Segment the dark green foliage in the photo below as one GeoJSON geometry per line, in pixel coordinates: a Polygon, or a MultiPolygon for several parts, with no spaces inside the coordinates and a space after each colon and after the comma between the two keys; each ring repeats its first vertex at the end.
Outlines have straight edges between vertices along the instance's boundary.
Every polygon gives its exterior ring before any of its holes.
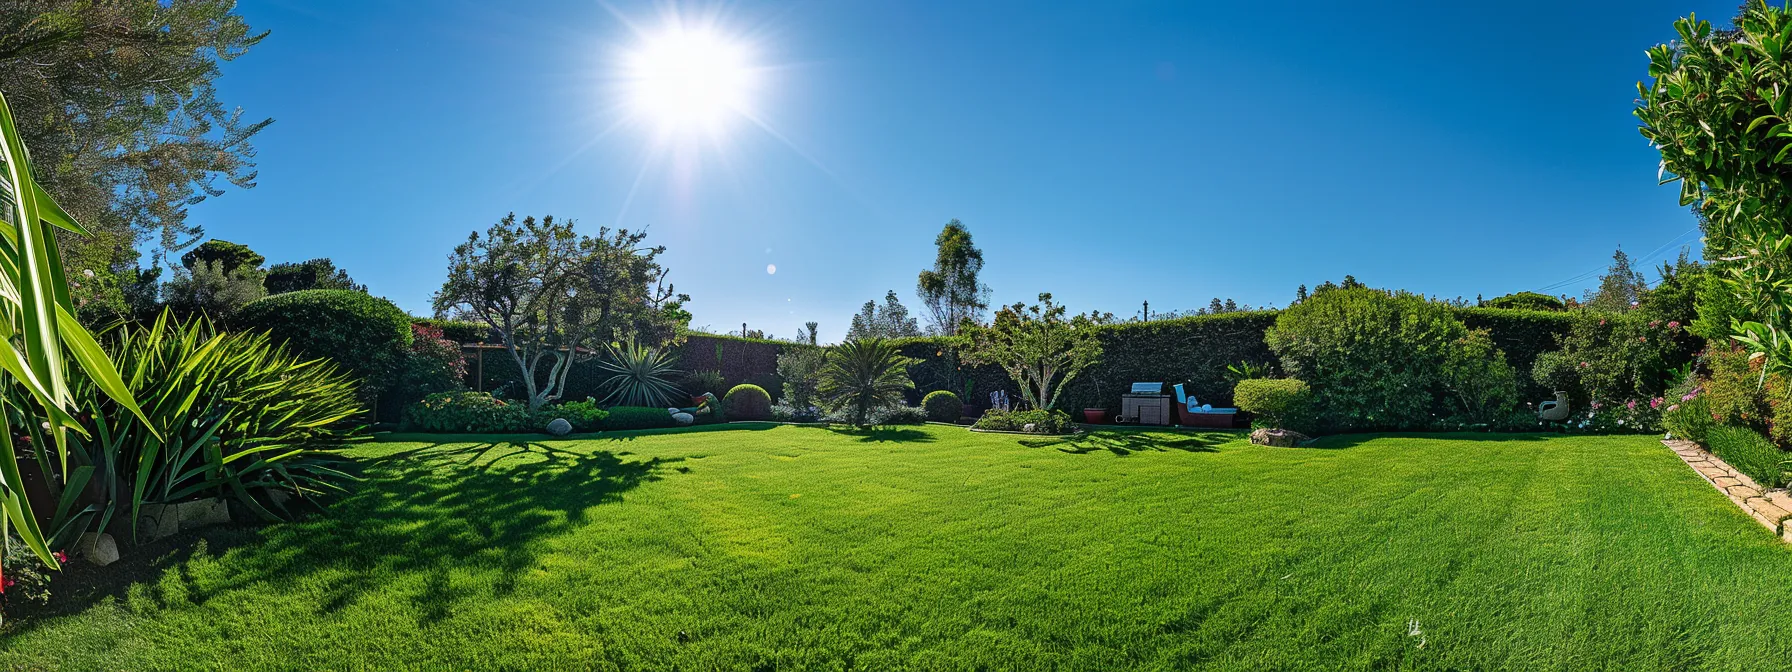
{"type": "Polygon", "coordinates": [[[411,347],[399,368],[396,384],[389,386],[379,400],[380,416],[386,418],[401,418],[405,409],[433,393],[466,390],[467,365],[459,344],[443,337],[441,329],[426,325],[413,323],[411,328],[413,336],[411,347]]]}
{"type": "Polygon", "coordinates": [[[963,404],[957,395],[952,392],[944,390],[937,390],[927,394],[923,399],[921,406],[925,411],[928,419],[937,422],[955,423],[963,416],[963,404]]]}
{"type": "Polygon", "coordinates": [[[1559,350],[1540,357],[1533,365],[1532,379],[1553,389],[1569,392],[1575,405],[1584,408],[1593,400],[1609,405],[1624,404],[1630,401],[1647,402],[1662,395],[1667,388],[1681,379],[1676,372],[1691,360],[1701,342],[1677,323],[1654,320],[1640,310],[1623,313],[1586,312],[1577,314],[1573,328],[1559,340],[1559,350]]]}
{"type": "Polygon", "coordinates": [[[749,384],[741,384],[730,389],[722,400],[725,415],[728,420],[770,420],[771,399],[768,393],[761,387],[749,384]]]}
{"type": "Polygon", "coordinates": [[[313,289],[335,289],[367,292],[366,286],[354,282],[345,270],[337,268],[332,260],[324,257],[296,263],[288,262],[276,264],[269,268],[264,283],[269,294],[278,294],[313,289]]]}
{"type": "Polygon", "coordinates": [[[680,388],[685,395],[692,397],[697,397],[708,393],[721,399],[730,389],[720,371],[706,370],[692,372],[684,376],[680,383],[680,388]]]}
{"type": "Polygon", "coordinates": [[[1747,321],[1751,319],[1745,312],[1744,306],[1731,287],[1714,271],[1699,277],[1695,291],[1696,318],[1687,324],[1688,331],[1711,342],[1728,343],[1733,332],[1733,321],[1747,321]]]}
{"type": "Polygon", "coordinates": [[[1777,487],[1787,484],[1786,467],[1787,454],[1758,432],[1750,428],[1725,425],[1716,425],[1708,430],[1707,448],[1715,455],[1739,471],[1749,476],[1764,487],[1777,487]]]}
{"type": "Polygon", "coordinates": [[[870,424],[871,410],[885,406],[903,405],[903,392],[914,388],[905,368],[913,361],[900,355],[900,351],[892,342],[873,337],[865,340],[852,340],[828,350],[825,364],[820,373],[817,395],[833,409],[842,411],[850,424],[865,426],[870,424]]]}
{"type": "Polygon", "coordinates": [[[601,407],[592,399],[566,402],[547,407],[543,415],[550,418],[562,418],[567,420],[575,432],[592,432],[602,430],[609,416],[609,412],[601,407]]]}
{"type": "Polygon", "coordinates": [[[1274,428],[1290,428],[1289,421],[1304,412],[1311,396],[1311,389],[1305,382],[1295,379],[1248,379],[1239,381],[1234,391],[1234,402],[1239,409],[1254,414],[1263,426],[1274,428]]]}
{"type": "Polygon", "coordinates": [[[1550,398],[1553,389],[1534,381],[1529,374],[1537,358],[1544,353],[1557,349],[1558,340],[1570,332],[1577,319],[1577,313],[1491,308],[1464,308],[1453,311],[1469,330],[1486,330],[1496,348],[1505,353],[1507,362],[1518,375],[1519,391],[1524,399],[1535,401],[1550,398]]]}
{"type": "Polygon", "coordinates": [[[228,274],[240,269],[258,269],[265,261],[265,257],[244,245],[224,240],[212,239],[185,253],[181,257],[182,266],[190,271],[197,269],[201,263],[215,263],[220,265],[223,273],[228,274]]]}
{"type": "Polygon", "coordinates": [[[678,388],[670,381],[678,372],[671,354],[666,351],[634,343],[609,346],[607,356],[598,360],[598,368],[608,375],[600,386],[607,392],[604,402],[630,406],[654,406],[665,407],[678,401],[678,388]]]}
{"type": "Polygon", "coordinates": [[[412,346],[411,318],[389,301],[360,292],[344,290],[306,290],[267,297],[246,306],[232,321],[233,328],[270,333],[277,342],[285,342],[302,356],[329,359],[361,381],[363,393],[377,394],[390,385],[412,346]]]}
{"type": "Polygon", "coordinates": [[[1484,307],[1500,309],[1562,311],[1566,307],[1560,298],[1535,292],[1525,291],[1505,295],[1486,301],[1484,307]]]}
{"type": "Polygon", "coordinates": [[[489,327],[482,323],[465,321],[412,317],[412,324],[431,327],[441,330],[442,338],[459,343],[466,344],[482,343],[488,341],[489,327]]]}
{"type": "Polygon", "coordinates": [[[889,290],[884,298],[884,302],[881,306],[874,301],[867,301],[858,314],[852,316],[846,340],[891,339],[921,336],[921,331],[915,318],[910,317],[906,307],[902,305],[894,290],[889,290]]]}
{"type": "Polygon", "coordinates": [[[602,425],[605,431],[619,431],[673,427],[678,426],[666,408],[657,408],[619,406],[608,409],[609,414],[602,425]]]}
{"type": "Polygon", "coordinates": [[[930,318],[929,333],[953,335],[964,321],[978,322],[988,306],[989,288],[978,279],[984,264],[983,252],[974,246],[969,230],[956,218],[947,223],[935,241],[937,252],[934,267],[918,274],[917,293],[930,318]]]}
{"type": "Polygon", "coordinates": [[[1011,410],[993,409],[984,413],[972,427],[979,429],[1003,431],[1026,432],[1040,434],[1066,434],[1075,431],[1075,426],[1070,416],[1061,410],[1011,410]],[[1034,425],[1031,430],[1027,429],[1028,424],[1034,425]]]}
{"type": "Polygon", "coordinates": [[[1633,268],[1629,255],[1620,248],[1614,252],[1612,264],[1601,278],[1597,289],[1587,291],[1581,304],[1590,310],[1615,313],[1627,311],[1637,307],[1649,290],[1647,282],[1642,273],[1633,268]]]}
{"type": "Polygon", "coordinates": [[[405,417],[406,430],[413,431],[449,433],[538,433],[544,431],[546,423],[552,419],[546,411],[531,414],[525,404],[497,399],[486,393],[470,391],[433,393],[407,410],[405,417]]]}
{"type": "Polygon", "coordinates": [[[161,287],[161,294],[165,306],[184,318],[203,316],[228,325],[236,313],[249,304],[266,296],[263,280],[264,272],[256,267],[242,265],[228,272],[224,271],[224,262],[215,260],[201,260],[193,270],[176,270],[172,278],[161,287]]]}
{"type": "MultiPolygon", "coordinates": [[[[1318,431],[1408,430],[1482,423],[1480,417],[1464,417],[1459,401],[1465,391],[1478,385],[1459,364],[1464,358],[1492,352],[1491,341],[1470,332],[1449,308],[1415,295],[1368,289],[1323,289],[1282,313],[1264,339],[1276,350],[1287,373],[1308,382],[1313,390],[1313,417],[1318,431]]],[[[1506,414],[1518,404],[1515,396],[1486,399],[1493,407],[1483,412],[1506,414]]],[[[1480,368],[1480,375],[1507,365],[1495,360],[1480,368]]]]}
{"type": "MultiPolygon", "coordinates": [[[[90,438],[75,438],[66,479],[76,491],[90,483],[101,495],[93,505],[60,514],[52,535],[61,544],[69,544],[85,530],[132,534],[142,505],[177,502],[200,497],[232,497],[264,518],[274,518],[283,507],[267,498],[269,490],[304,497],[341,492],[350,478],[337,470],[336,451],[367,438],[363,427],[349,421],[362,412],[352,379],[329,362],[301,357],[259,333],[222,333],[202,320],[179,324],[165,314],[152,325],[113,332],[107,346],[146,415],[148,423],[120,410],[88,380],[78,380],[73,391],[83,408],[96,410],[82,421],[90,438]]],[[[31,427],[37,446],[48,439],[31,427]]]]}

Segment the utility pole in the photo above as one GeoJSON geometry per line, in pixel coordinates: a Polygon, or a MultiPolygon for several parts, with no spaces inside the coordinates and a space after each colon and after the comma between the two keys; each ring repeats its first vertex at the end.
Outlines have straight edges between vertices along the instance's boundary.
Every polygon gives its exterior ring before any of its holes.
{"type": "Polygon", "coordinates": [[[747,324],[743,322],[741,331],[741,335],[743,338],[747,338],[747,324]]]}
{"type": "Polygon", "coordinates": [[[1143,303],[1142,313],[1143,317],[1143,321],[1150,321],[1149,302],[1147,299],[1143,303]]]}

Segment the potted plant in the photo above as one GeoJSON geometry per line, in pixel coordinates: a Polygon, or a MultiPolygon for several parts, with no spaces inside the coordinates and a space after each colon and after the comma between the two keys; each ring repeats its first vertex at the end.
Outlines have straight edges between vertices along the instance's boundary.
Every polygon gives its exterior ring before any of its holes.
{"type": "Polygon", "coordinates": [[[1086,408],[1082,410],[1086,424],[1104,424],[1107,419],[1107,409],[1103,408],[1086,408]]]}

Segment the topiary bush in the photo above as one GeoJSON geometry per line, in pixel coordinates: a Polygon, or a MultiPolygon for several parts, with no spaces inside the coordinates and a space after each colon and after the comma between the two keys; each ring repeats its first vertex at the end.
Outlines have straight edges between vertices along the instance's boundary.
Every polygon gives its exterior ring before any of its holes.
{"type": "Polygon", "coordinates": [[[285,343],[302,357],[327,359],[335,363],[361,382],[361,391],[367,395],[376,394],[391,386],[412,345],[411,318],[390,301],[350,290],[306,290],[267,297],[248,304],[230,321],[233,329],[269,333],[276,343],[285,343]]]}
{"type": "Polygon", "coordinates": [[[608,409],[608,416],[603,423],[603,429],[607,431],[619,431],[673,427],[678,426],[666,408],[635,407],[629,406],[618,406],[608,409]]]}
{"type": "Polygon", "coordinates": [[[728,420],[767,420],[771,418],[771,399],[769,393],[757,385],[741,384],[730,389],[722,401],[723,411],[728,420]]]}
{"type": "Polygon", "coordinates": [[[963,403],[956,394],[945,390],[937,390],[927,394],[922,401],[921,407],[925,410],[927,419],[935,422],[956,423],[963,415],[963,403]]]}
{"type": "Polygon", "coordinates": [[[1233,396],[1238,409],[1253,413],[1263,426],[1274,428],[1288,428],[1289,420],[1304,411],[1310,397],[1311,389],[1305,382],[1297,379],[1245,379],[1236,384],[1233,396]]]}

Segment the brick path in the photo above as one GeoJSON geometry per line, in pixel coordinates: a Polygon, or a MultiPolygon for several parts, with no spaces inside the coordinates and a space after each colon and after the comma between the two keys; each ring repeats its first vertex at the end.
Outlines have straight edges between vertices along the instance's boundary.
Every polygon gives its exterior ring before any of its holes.
{"type": "Polygon", "coordinates": [[[1751,479],[1693,442],[1668,438],[1662,442],[1671,449],[1699,475],[1725,495],[1751,517],[1787,542],[1792,542],[1792,521],[1785,520],[1792,517],[1792,496],[1784,489],[1764,489],[1751,479]]]}

